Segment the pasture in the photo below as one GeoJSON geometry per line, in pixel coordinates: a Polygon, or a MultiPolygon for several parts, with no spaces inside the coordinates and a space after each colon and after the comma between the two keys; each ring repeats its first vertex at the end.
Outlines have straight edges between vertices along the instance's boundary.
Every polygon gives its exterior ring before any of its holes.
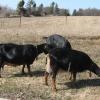
{"type": "MultiPolygon", "coordinates": [[[[72,48],[86,52],[100,67],[100,27],[99,29],[100,23],[100,18],[98,17],[86,17],[88,16],[80,17],[67,17],[66,21],[66,17],[59,16],[61,17],[56,17],[40,17],[22,18],[22,24],[20,27],[19,22],[19,18],[0,18],[0,43],[6,43],[11,42],[21,44],[35,44],[35,45],[40,43],[45,42],[42,38],[44,36],[49,36],[49,35],[54,33],[58,33],[63,36],[71,42],[72,48]]],[[[70,74],[65,72],[59,73],[57,76],[57,89],[58,89],[57,93],[54,93],[51,88],[51,79],[49,79],[49,86],[45,86],[44,83],[44,79],[45,63],[46,63],[44,54],[41,54],[35,62],[31,65],[32,77],[31,77],[26,74],[25,75],[21,75],[21,70],[22,66],[18,66],[14,67],[10,66],[5,66],[3,73],[2,78],[0,78],[0,97],[5,98],[7,98],[13,100],[95,100],[99,100],[100,96],[100,78],[93,74],[91,78],[89,78],[89,73],[87,72],[79,73],[77,76],[77,81],[73,84],[69,79],[70,74]]]]}

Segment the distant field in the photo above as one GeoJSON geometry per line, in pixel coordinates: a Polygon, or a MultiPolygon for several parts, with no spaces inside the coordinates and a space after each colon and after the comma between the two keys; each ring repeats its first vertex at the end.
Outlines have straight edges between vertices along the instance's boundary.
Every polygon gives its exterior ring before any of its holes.
{"type": "Polygon", "coordinates": [[[5,37],[7,42],[7,40],[14,41],[26,41],[24,42],[29,41],[35,40],[32,38],[36,37],[34,38],[41,36],[48,35],[56,33],[69,37],[75,36],[82,37],[94,36],[98,37],[99,36],[100,38],[100,17],[87,17],[89,16],[83,17],[67,17],[67,19],[66,21],[66,17],[62,17],[63,16],[59,17],[38,17],[26,18],[22,18],[22,25],[20,26],[19,22],[19,18],[1,18],[0,21],[0,37],[3,39],[0,41],[5,41],[5,37]]]}
{"type": "MultiPolygon", "coordinates": [[[[48,36],[52,34],[57,33],[62,35],[70,41],[73,48],[76,49],[81,50],[85,52],[100,66],[100,17],[68,17],[66,21],[66,17],[40,17],[26,18],[22,18],[22,24],[20,27],[19,22],[19,18],[4,18],[0,19],[0,43],[8,42],[12,42],[22,44],[29,43],[34,44],[38,44],[44,42],[46,42],[41,38],[44,36],[48,36]]],[[[65,73],[58,74],[57,79],[57,89],[58,89],[57,93],[53,93],[52,89],[51,88],[51,78],[49,81],[49,86],[45,86],[44,83],[45,60],[45,55],[41,54],[38,59],[38,60],[34,62],[31,68],[33,77],[30,77],[26,75],[21,75],[21,70],[22,66],[14,67],[9,66],[5,66],[5,68],[3,74],[3,78],[0,79],[0,97],[9,98],[7,99],[15,100],[19,99],[20,100],[99,100],[100,96],[100,79],[95,75],[93,73],[91,78],[89,78],[88,72],[81,73],[77,75],[77,81],[73,85],[69,79],[69,73],[65,73]]]]}

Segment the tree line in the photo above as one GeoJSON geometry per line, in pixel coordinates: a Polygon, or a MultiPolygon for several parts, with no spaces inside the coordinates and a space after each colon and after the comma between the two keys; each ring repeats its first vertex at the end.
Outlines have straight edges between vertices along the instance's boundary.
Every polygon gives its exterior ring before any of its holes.
{"type": "Polygon", "coordinates": [[[26,17],[34,15],[32,16],[39,16],[54,15],[65,16],[69,16],[70,14],[68,9],[63,9],[59,8],[57,3],[55,2],[53,2],[49,5],[51,6],[45,7],[44,6],[42,2],[38,7],[35,1],[33,0],[28,0],[28,2],[23,1],[25,0],[20,0],[20,1],[17,6],[17,13],[23,15],[24,16],[28,16],[26,17]]]}
{"type": "Polygon", "coordinates": [[[78,9],[79,10],[74,9],[72,14],[71,15],[68,9],[66,9],[62,8],[62,10],[56,2],[51,2],[49,6],[45,7],[42,2],[41,4],[37,6],[37,3],[33,0],[28,0],[26,3],[24,0],[20,0],[17,5],[17,6],[16,10],[10,9],[12,8],[1,6],[0,4],[0,18],[1,16],[4,17],[19,16],[19,15],[28,17],[33,16],[46,16],[50,15],[55,16],[100,16],[100,9],[93,8],[83,9],[82,8],[78,9]]]}
{"type": "Polygon", "coordinates": [[[72,16],[100,16],[100,9],[92,8],[84,9],[80,8],[79,10],[74,9],[73,14],[72,12],[72,16]]]}

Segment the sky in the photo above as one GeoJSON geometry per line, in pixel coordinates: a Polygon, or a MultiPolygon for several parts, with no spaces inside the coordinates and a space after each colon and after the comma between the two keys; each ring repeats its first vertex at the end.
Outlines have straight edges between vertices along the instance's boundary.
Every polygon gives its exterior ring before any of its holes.
{"type": "MultiPolygon", "coordinates": [[[[37,6],[42,3],[43,3],[44,6],[49,6],[52,1],[56,2],[60,8],[64,8],[69,9],[70,12],[73,12],[74,9],[78,9],[77,10],[80,8],[86,9],[87,8],[96,8],[100,9],[100,0],[33,0],[36,2],[37,6]]],[[[0,5],[2,5],[10,7],[14,9],[16,9],[17,5],[20,0],[0,0],[0,5]]],[[[24,0],[26,2],[29,0],[24,0]]]]}

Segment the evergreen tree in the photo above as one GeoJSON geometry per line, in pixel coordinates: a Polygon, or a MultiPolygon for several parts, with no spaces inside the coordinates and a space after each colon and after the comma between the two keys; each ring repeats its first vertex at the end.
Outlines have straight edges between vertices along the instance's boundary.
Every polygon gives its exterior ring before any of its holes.
{"type": "Polygon", "coordinates": [[[25,4],[24,0],[20,0],[17,7],[18,14],[20,15],[20,27],[21,25],[21,17],[24,13],[24,4],[25,4]]]}
{"type": "Polygon", "coordinates": [[[26,9],[30,16],[36,9],[36,4],[34,0],[30,0],[27,2],[26,9]]]}
{"type": "Polygon", "coordinates": [[[72,15],[72,16],[76,16],[77,14],[76,15],[77,12],[75,8],[72,15]]]}
{"type": "Polygon", "coordinates": [[[24,0],[20,0],[17,6],[17,10],[19,14],[23,14],[24,4],[25,4],[24,0]]]}
{"type": "Polygon", "coordinates": [[[59,14],[59,10],[57,2],[55,5],[55,10],[54,11],[55,15],[58,15],[59,14]]]}
{"type": "Polygon", "coordinates": [[[54,12],[55,2],[52,2],[50,6],[50,13],[53,14],[54,14],[54,12]]]}
{"type": "Polygon", "coordinates": [[[43,4],[40,4],[38,8],[38,12],[40,13],[41,16],[43,13],[43,4]]]}

